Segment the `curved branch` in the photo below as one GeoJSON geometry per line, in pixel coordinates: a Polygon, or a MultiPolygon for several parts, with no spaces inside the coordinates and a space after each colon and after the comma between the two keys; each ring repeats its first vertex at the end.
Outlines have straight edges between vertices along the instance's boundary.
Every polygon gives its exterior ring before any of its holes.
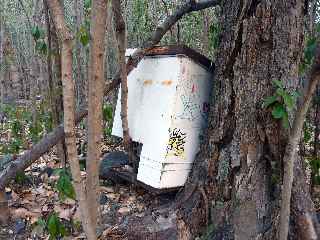
{"type": "MultiPolygon", "coordinates": [[[[287,239],[289,227],[290,207],[292,191],[293,180],[294,172],[294,167],[297,151],[298,145],[301,137],[301,133],[303,128],[304,121],[317,85],[320,79],[320,43],[318,43],[315,55],[315,60],[313,65],[309,74],[309,79],[307,79],[308,84],[304,95],[302,104],[298,109],[295,116],[292,128],[289,135],[289,141],[287,145],[285,150],[285,154],[283,160],[284,164],[284,168],[283,187],[281,195],[282,202],[281,200],[280,224],[279,239],[287,239]]],[[[312,222],[308,221],[310,222],[309,226],[305,226],[306,229],[311,229],[310,232],[314,232],[314,226],[312,226],[312,222]]]]}

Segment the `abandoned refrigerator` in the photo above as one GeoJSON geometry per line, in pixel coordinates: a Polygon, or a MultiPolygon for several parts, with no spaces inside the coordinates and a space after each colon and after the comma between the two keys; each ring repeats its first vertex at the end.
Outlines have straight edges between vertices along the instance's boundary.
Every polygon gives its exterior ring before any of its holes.
{"type": "MultiPolygon", "coordinates": [[[[129,132],[132,140],[142,144],[137,180],[157,189],[171,188],[183,186],[191,169],[195,156],[198,152],[204,130],[206,126],[209,109],[210,96],[213,86],[213,68],[211,63],[208,59],[191,49],[183,46],[173,46],[169,47],[157,47],[150,51],[132,72],[128,75],[128,118],[129,132]]],[[[112,135],[122,137],[122,124],[120,115],[121,109],[121,89],[119,89],[118,97],[112,131],[112,135]]],[[[127,56],[131,54],[133,50],[127,50],[127,56]]]]}

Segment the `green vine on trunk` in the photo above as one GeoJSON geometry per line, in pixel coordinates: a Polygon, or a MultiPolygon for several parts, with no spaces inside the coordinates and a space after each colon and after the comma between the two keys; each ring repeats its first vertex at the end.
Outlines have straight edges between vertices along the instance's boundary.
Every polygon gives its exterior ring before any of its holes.
{"type": "Polygon", "coordinates": [[[273,80],[273,83],[276,88],[276,90],[275,94],[264,99],[263,103],[263,107],[265,108],[269,108],[272,110],[272,114],[273,118],[281,120],[284,128],[289,128],[289,114],[296,106],[296,101],[299,95],[298,93],[299,92],[286,90],[282,82],[278,80],[273,80]]]}

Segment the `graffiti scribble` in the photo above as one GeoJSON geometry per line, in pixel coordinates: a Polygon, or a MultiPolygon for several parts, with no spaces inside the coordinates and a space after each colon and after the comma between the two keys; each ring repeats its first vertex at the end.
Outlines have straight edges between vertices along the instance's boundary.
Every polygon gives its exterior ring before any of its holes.
{"type": "Polygon", "coordinates": [[[180,129],[174,128],[173,130],[169,129],[169,140],[166,151],[167,151],[166,156],[171,156],[184,157],[185,146],[186,140],[185,142],[186,137],[186,133],[183,133],[180,129]]]}
{"type": "Polygon", "coordinates": [[[181,114],[177,116],[181,119],[185,119],[191,121],[193,121],[200,116],[201,110],[200,106],[198,105],[193,96],[189,96],[181,95],[181,100],[183,107],[183,109],[182,114],[181,114]]]}

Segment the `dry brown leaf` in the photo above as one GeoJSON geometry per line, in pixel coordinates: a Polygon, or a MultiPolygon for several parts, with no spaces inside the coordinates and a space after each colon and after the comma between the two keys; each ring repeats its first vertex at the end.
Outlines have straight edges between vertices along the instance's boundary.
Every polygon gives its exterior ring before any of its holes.
{"type": "Polygon", "coordinates": [[[73,218],[74,221],[80,221],[81,223],[81,215],[79,207],[78,207],[75,212],[72,218],[73,218]]]}
{"type": "Polygon", "coordinates": [[[11,211],[13,220],[14,219],[23,218],[23,219],[30,218],[34,218],[32,217],[39,218],[41,216],[41,212],[35,211],[37,212],[31,211],[27,210],[29,209],[23,208],[18,208],[16,209],[12,209],[11,211]]]}
{"type": "Polygon", "coordinates": [[[74,212],[74,208],[72,208],[60,205],[56,205],[54,208],[54,210],[57,214],[58,213],[59,218],[61,218],[69,221],[71,218],[74,212]]]}

